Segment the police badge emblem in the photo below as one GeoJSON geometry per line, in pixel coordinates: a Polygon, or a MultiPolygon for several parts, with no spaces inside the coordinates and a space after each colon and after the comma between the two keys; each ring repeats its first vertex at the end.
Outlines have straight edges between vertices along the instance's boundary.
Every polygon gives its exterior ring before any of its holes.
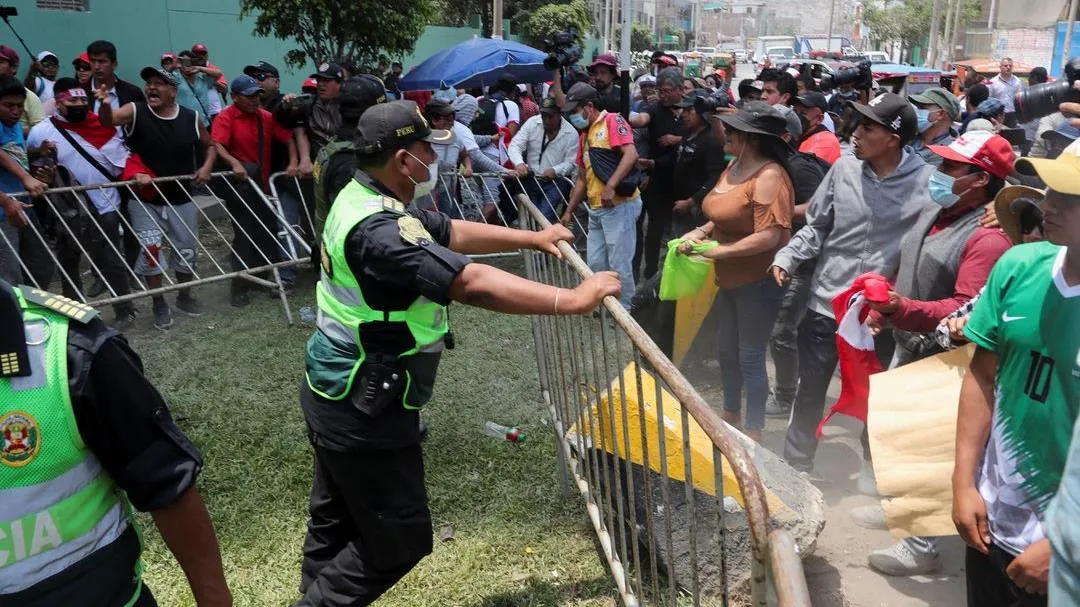
{"type": "Polygon", "coordinates": [[[27,465],[35,458],[39,451],[41,440],[40,431],[37,421],[27,413],[19,411],[11,411],[0,418],[0,463],[12,467],[21,467],[27,465]]]}
{"type": "Polygon", "coordinates": [[[402,240],[410,244],[424,246],[431,243],[432,238],[421,222],[417,218],[410,215],[405,215],[398,219],[399,230],[402,240]]]}

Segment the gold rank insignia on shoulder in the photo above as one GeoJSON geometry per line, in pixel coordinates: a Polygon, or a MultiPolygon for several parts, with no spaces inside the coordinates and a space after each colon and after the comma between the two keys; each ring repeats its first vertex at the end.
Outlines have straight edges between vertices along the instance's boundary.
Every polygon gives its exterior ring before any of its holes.
{"type": "Polygon", "coordinates": [[[419,245],[431,243],[432,238],[419,219],[410,215],[405,215],[398,219],[399,230],[402,240],[413,245],[419,245]]]}
{"type": "Polygon", "coordinates": [[[98,317],[98,311],[92,307],[59,295],[38,289],[22,286],[20,290],[22,297],[28,302],[60,314],[84,324],[98,317]]]}
{"type": "Polygon", "coordinates": [[[385,196],[381,196],[381,202],[384,209],[400,213],[405,213],[407,207],[401,202],[393,198],[385,196]]]}

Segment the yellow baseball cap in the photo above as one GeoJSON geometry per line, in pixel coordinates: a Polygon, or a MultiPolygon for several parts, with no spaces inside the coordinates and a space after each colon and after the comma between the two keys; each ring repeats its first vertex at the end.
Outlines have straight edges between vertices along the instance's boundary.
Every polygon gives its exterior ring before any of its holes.
{"type": "Polygon", "coordinates": [[[1071,144],[1055,159],[1029,158],[1025,157],[1018,160],[1015,166],[1018,171],[1029,174],[1033,173],[1038,175],[1051,190],[1070,195],[1080,195],[1080,138],[1071,144]]]}

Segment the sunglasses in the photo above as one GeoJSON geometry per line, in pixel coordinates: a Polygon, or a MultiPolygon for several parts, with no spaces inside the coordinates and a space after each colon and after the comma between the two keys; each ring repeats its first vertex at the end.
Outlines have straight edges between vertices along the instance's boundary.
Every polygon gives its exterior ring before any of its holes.
{"type": "Polygon", "coordinates": [[[76,71],[91,71],[91,66],[87,64],[79,64],[74,66],[76,71]]]}

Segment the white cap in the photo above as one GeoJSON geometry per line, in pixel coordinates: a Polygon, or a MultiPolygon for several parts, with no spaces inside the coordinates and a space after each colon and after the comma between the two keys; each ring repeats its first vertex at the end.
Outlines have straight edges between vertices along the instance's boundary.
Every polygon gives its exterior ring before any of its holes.
{"type": "Polygon", "coordinates": [[[59,59],[57,55],[51,51],[45,50],[38,53],[36,57],[36,61],[40,62],[47,57],[51,57],[55,59],[59,62],[59,59]]]}

